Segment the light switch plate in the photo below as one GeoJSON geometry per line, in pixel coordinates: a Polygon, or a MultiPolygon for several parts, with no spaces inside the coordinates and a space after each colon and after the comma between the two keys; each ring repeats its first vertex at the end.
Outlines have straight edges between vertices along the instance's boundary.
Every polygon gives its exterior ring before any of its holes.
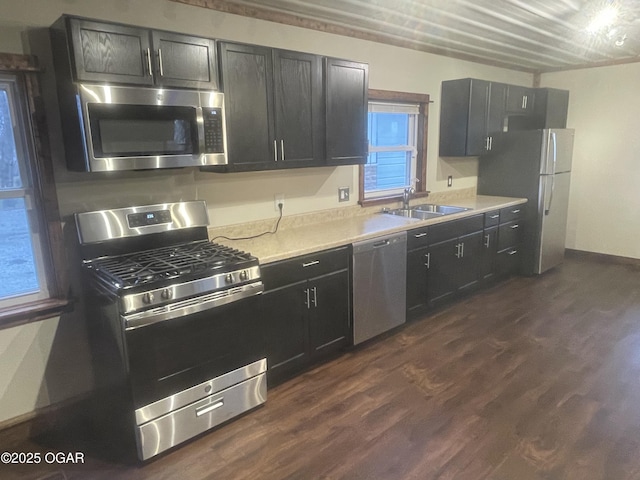
{"type": "Polygon", "coordinates": [[[349,187],[339,187],[338,192],[339,202],[344,202],[349,201],[349,187]]]}

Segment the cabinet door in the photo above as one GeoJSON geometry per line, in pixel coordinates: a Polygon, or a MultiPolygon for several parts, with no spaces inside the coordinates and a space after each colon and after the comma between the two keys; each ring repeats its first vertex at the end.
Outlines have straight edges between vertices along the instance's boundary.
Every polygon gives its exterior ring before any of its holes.
{"type": "Polygon", "coordinates": [[[326,164],[333,165],[364,164],[366,162],[368,146],[367,136],[368,92],[368,65],[359,63],[327,58],[325,60],[326,90],[326,164]]]}
{"type": "Polygon", "coordinates": [[[215,44],[214,40],[167,32],[152,31],[152,41],[154,52],[156,69],[156,83],[166,86],[173,86],[190,88],[213,89],[218,90],[218,77],[215,44]]]}
{"type": "Polygon", "coordinates": [[[231,170],[254,170],[271,167],[275,160],[274,138],[273,109],[273,77],[271,49],[256,46],[226,43],[220,43],[221,70],[225,95],[225,103],[227,130],[228,162],[231,170]]]}
{"type": "Polygon", "coordinates": [[[428,248],[420,248],[408,252],[407,257],[407,287],[406,285],[407,313],[409,316],[419,313],[427,307],[428,271],[430,259],[430,253],[428,248]]]}
{"type": "Polygon", "coordinates": [[[151,65],[152,60],[151,55],[149,30],[141,28],[70,18],[69,23],[70,37],[74,67],[74,80],[107,83],[113,82],[146,85],[153,85],[153,79],[151,65]]]}
{"type": "Polygon", "coordinates": [[[482,245],[483,249],[480,272],[480,276],[482,280],[487,281],[491,280],[494,276],[495,272],[498,234],[498,227],[496,226],[484,229],[483,238],[483,243],[482,245]]]}
{"type": "Polygon", "coordinates": [[[349,279],[348,270],[342,271],[311,279],[308,284],[309,292],[309,325],[310,353],[312,358],[330,353],[347,345],[349,341],[350,324],[349,279]]]}
{"type": "Polygon", "coordinates": [[[517,113],[528,114],[533,112],[534,106],[534,89],[515,85],[508,85],[506,101],[506,111],[510,113],[517,113]]]}
{"type": "Polygon", "coordinates": [[[305,304],[307,282],[303,281],[295,284],[265,292],[262,296],[262,309],[259,313],[265,324],[265,330],[268,372],[269,379],[281,379],[303,367],[307,360],[308,340],[307,308],[305,304]]]}
{"type": "Polygon", "coordinates": [[[467,146],[465,155],[471,156],[480,155],[486,152],[488,144],[487,141],[487,115],[489,103],[489,89],[490,83],[485,81],[473,79],[470,86],[469,108],[467,146]]]}
{"type": "Polygon", "coordinates": [[[461,290],[468,290],[477,286],[480,275],[480,271],[482,263],[483,253],[482,242],[483,236],[483,232],[479,231],[459,238],[460,249],[459,260],[457,268],[457,288],[461,290]]]}
{"type": "Polygon", "coordinates": [[[305,166],[320,165],[323,159],[324,117],[322,106],[322,68],[321,57],[315,55],[279,50],[274,50],[273,59],[275,101],[275,136],[279,167],[305,166]]]}
{"type": "Polygon", "coordinates": [[[489,140],[485,144],[485,149],[490,152],[493,148],[494,140],[495,135],[503,131],[504,127],[505,111],[505,101],[507,86],[506,84],[491,82],[489,88],[489,96],[487,108],[486,134],[489,140]]]}
{"type": "Polygon", "coordinates": [[[430,306],[444,300],[454,294],[457,289],[458,282],[457,277],[457,272],[459,261],[457,257],[457,251],[458,239],[456,238],[430,246],[428,250],[429,256],[429,263],[427,279],[427,298],[430,306]]]}

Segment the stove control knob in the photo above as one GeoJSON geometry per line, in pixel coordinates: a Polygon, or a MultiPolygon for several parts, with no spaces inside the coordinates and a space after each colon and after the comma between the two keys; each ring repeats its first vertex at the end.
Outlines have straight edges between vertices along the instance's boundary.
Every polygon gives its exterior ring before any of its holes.
{"type": "Polygon", "coordinates": [[[144,303],[146,304],[150,304],[154,301],[154,297],[153,293],[149,292],[146,292],[142,297],[143,304],[144,303]]]}
{"type": "Polygon", "coordinates": [[[233,283],[233,277],[230,273],[226,275],[225,280],[227,284],[229,284],[233,283]]]}
{"type": "Polygon", "coordinates": [[[244,270],[239,273],[240,280],[244,281],[248,279],[248,275],[246,270],[244,270]]]}
{"type": "Polygon", "coordinates": [[[169,299],[173,298],[173,290],[169,288],[166,288],[162,290],[161,294],[161,298],[164,300],[171,300],[169,299]]]}

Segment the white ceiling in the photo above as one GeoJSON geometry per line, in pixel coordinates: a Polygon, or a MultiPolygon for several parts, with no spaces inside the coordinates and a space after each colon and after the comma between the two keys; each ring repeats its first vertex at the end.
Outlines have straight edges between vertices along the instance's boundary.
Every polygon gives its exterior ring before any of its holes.
{"type": "Polygon", "coordinates": [[[594,65],[640,61],[640,0],[205,0],[198,3],[214,9],[402,46],[424,51],[532,72],[577,68],[594,65]],[[616,29],[609,27],[595,34],[587,33],[586,28],[596,12],[605,5],[614,5],[618,12],[616,29]],[[626,36],[623,46],[616,46],[615,42],[626,36]]]}

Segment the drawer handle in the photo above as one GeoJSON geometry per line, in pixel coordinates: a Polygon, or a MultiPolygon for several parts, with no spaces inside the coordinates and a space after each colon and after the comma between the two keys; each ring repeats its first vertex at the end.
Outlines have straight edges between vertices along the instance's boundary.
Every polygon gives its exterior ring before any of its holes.
{"type": "Polygon", "coordinates": [[[512,210],[511,213],[514,214],[520,213],[520,209],[514,209],[516,210],[512,210]]]}
{"type": "Polygon", "coordinates": [[[520,226],[517,224],[512,225],[510,228],[512,229],[516,229],[520,226]]]}
{"type": "Polygon", "coordinates": [[[311,262],[303,263],[302,266],[304,268],[319,264],[321,262],[317,260],[311,262]]]}
{"type": "Polygon", "coordinates": [[[517,250],[513,250],[509,252],[508,251],[508,255],[513,255],[517,254],[518,251],[517,250]]]}
{"type": "Polygon", "coordinates": [[[196,416],[199,417],[208,413],[223,406],[224,404],[224,399],[220,399],[214,403],[208,405],[200,408],[196,409],[196,416]]]}
{"type": "Polygon", "coordinates": [[[495,214],[497,215],[492,215],[488,218],[492,219],[496,219],[499,218],[499,214],[495,214]]]}
{"type": "Polygon", "coordinates": [[[423,233],[414,234],[414,238],[421,238],[427,235],[427,232],[423,232],[423,233]]]}

